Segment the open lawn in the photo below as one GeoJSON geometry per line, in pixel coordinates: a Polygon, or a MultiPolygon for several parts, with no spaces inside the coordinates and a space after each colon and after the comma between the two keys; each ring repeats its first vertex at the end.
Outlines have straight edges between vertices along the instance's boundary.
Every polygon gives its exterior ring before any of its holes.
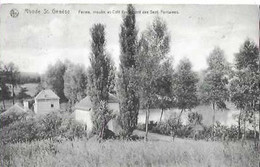
{"type": "MultiPolygon", "coordinates": [[[[0,155],[1,161],[1,166],[11,166],[28,167],[37,166],[50,167],[54,166],[61,167],[69,167],[74,166],[81,167],[85,166],[94,167],[101,167],[105,166],[112,167],[125,167],[135,166],[146,167],[163,166],[190,167],[257,167],[259,164],[260,156],[259,152],[255,151],[252,146],[248,144],[242,147],[240,143],[234,143],[224,144],[220,142],[215,142],[197,141],[182,139],[178,139],[173,142],[171,141],[167,141],[170,137],[154,134],[150,134],[150,142],[138,141],[132,141],[110,140],[100,143],[93,139],[88,140],[84,139],[79,139],[72,141],[65,141],[61,143],[51,141],[51,140],[38,141],[30,143],[25,143],[9,144],[1,147],[0,155]]],[[[134,133],[143,133],[138,131],[134,133]]]]}

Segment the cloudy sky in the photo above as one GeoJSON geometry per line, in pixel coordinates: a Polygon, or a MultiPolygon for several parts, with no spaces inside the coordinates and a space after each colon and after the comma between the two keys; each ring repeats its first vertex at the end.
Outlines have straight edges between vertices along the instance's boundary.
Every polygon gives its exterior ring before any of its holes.
{"type": "MultiPolygon", "coordinates": [[[[0,8],[0,60],[6,63],[13,62],[18,65],[21,71],[44,73],[49,64],[53,64],[58,59],[63,60],[68,59],[75,63],[79,63],[89,66],[90,44],[90,28],[96,23],[102,23],[106,25],[106,35],[107,43],[106,48],[113,58],[116,64],[119,65],[119,56],[120,52],[119,43],[119,39],[120,25],[122,21],[122,15],[121,11],[126,9],[126,5],[2,5],[0,8]],[[70,14],[52,14],[52,9],[57,10],[69,10],[70,14]],[[104,14],[94,14],[93,11],[120,11],[120,13],[104,14]],[[19,13],[18,17],[14,18],[10,16],[10,10],[15,8],[19,13]],[[41,14],[28,14],[25,9],[32,10],[38,10],[41,14]],[[90,11],[92,14],[79,14],[79,11],[90,11]],[[50,14],[43,14],[44,9],[48,10],[50,14]]],[[[175,66],[181,58],[186,57],[192,61],[194,71],[198,71],[207,67],[206,58],[215,46],[222,48],[228,61],[232,62],[234,57],[234,53],[238,52],[240,46],[248,37],[258,44],[258,10],[257,6],[249,6],[213,5],[209,6],[205,5],[135,5],[137,11],[148,11],[150,14],[136,14],[138,31],[141,32],[152,22],[153,18],[157,15],[161,16],[166,22],[171,36],[171,49],[169,56],[173,57],[175,66]],[[175,11],[175,14],[162,14],[162,11],[175,11]],[[149,10],[159,11],[159,14],[151,14],[149,10]]]]}

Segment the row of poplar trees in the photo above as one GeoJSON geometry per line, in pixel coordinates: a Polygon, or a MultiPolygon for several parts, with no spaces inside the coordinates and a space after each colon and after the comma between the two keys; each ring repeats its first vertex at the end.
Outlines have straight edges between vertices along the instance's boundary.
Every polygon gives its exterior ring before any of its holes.
{"type": "MultiPolygon", "coordinates": [[[[232,67],[226,60],[224,55],[224,51],[217,47],[211,52],[207,60],[208,68],[204,71],[200,77],[192,70],[191,62],[187,59],[182,59],[177,67],[176,72],[173,68],[172,60],[167,56],[170,50],[170,35],[168,31],[166,23],[159,17],[155,17],[152,23],[138,36],[136,25],[135,8],[131,5],[127,5],[127,14],[123,16],[123,21],[121,25],[121,31],[119,35],[120,48],[121,49],[119,71],[117,75],[114,74],[115,68],[110,56],[105,49],[106,42],[105,37],[105,26],[102,24],[95,24],[91,29],[92,44],[91,45],[91,65],[88,71],[88,92],[94,104],[94,128],[101,138],[103,138],[105,128],[108,122],[114,117],[113,112],[108,109],[107,104],[111,90],[115,86],[113,81],[116,80],[116,92],[120,102],[120,109],[119,122],[123,130],[121,134],[126,137],[130,136],[137,125],[138,112],[140,108],[146,109],[146,141],[147,139],[150,109],[156,106],[162,109],[162,114],[164,109],[174,107],[180,109],[179,121],[183,111],[190,110],[195,107],[201,102],[211,104],[214,111],[212,121],[212,135],[214,139],[215,111],[218,109],[226,109],[226,102],[231,100],[241,112],[239,116],[239,123],[242,119],[242,115],[248,115],[254,118],[255,126],[256,124],[256,113],[260,111],[259,107],[260,97],[259,57],[259,52],[257,47],[254,42],[247,40],[241,47],[240,51],[235,56],[235,66],[232,67]]],[[[242,135],[239,124],[239,137],[242,135]]]]}
{"type": "MultiPolygon", "coordinates": [[[[121,133],[123,137],[129,137],[137,125],[138,114],[140,107],[147,109],[147,124],[146,129],[148,130],[149,109],[153,106],[155,100],[158,100],[161,91],[162,97],[160,98],[166,102],[171,98],[164,97],[165,94],[170,93],[171,88],[163,85],[170,85],[172,72],[172,65],[170,60],[165,56],[169,52],[169,48],[170,37],[165,23],[158,17],[155,18],[151,26],[149,26],[141,35],[141,37],[138,41],[138,32],[136,27],[135,8],[131,5],[127,5],[127,14],[123,16],[123,22],[121,25],[121,31],[119,35],[121,52],[120,57],[120,65],[118,75],[110,80],[111,72],[114,67],[109,55],[105,49],[106,40],[105,39],[105,26],[102,24],[95,24],[91,29],[91,35],[92,39],[91,50],[92,50],[90,59],[91,65],[88,71],[88,82],[89,94],[94,105],[94,128],[101,138],[103,138],[105,128],[110,119],[115,117],[107,107],[112,79],[116,79],[116,89],[117,95],[120,101],[120,109],[119,122],[123,130],[121,133]],[[159,78],[161,82],[158,82],[159,78]],[[157,89],[162,88],[163,90],[157,89]]],[[[162,103],[163,108],[164,103],[162,103]]]]}

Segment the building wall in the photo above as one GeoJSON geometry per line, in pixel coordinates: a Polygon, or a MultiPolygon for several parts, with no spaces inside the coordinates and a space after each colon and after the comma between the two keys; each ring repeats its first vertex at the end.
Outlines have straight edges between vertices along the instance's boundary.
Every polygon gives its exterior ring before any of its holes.
{"type": "Polygon", "coordinates": [[[119,103],[108,103],[108,109],[113,110],[114,113],[119,113],[119,103]]]}
{"type": "MultiPolygon", "coordinates": [[[[75,112],[75,120],[76,120],[86,125],[87,125],[87,131],[92,131],[93,125],[91,113],[91,110],[89,111],[78,109],[76,109],[75,112]]],[[[112,109],[114,113],[119,113],[119,104],[117,103],[108,103],[108,107],[111,111],[112,109]]],[[[109,129],[115,132],[117,128],[116,129],[117,123],[116,125],[116,120],[111,120],[110,122],[109,120],[108,127],[109,129]]]]}
{"type": "Polygon", "coordinates": [[[60,108],[59,99],[42,99],[40,100],[36,100],[35,104],[34,108],[35,106],[35,113],[38,114],[44,114],[48,113],[52,111],[59,110],[60,108]]]}
{"type": "Polygon", "coordinates": [[[77,109],[75,111],[75,119],[80,122],[86,125],[87,125],[87,131],[92,131],[93,125],[91,117],[91,111],[88,111],[77,109]]]}

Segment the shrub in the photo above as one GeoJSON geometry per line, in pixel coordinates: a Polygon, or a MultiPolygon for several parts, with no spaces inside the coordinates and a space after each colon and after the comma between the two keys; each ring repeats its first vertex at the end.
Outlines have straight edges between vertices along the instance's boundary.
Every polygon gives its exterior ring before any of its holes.
{"type": "Polygon", "coordinates": [[[168,122],[160,122],[156,125],[158,126],[155,126],[152,130],[152,132],[166,135],[170,135],[171,131],[171,130],[170,126],[166,123],[168,122]]]}
{"type": "Polygon", "coordinates": [[[189,112],[188,115],[188,120],[189,124],[201,124],[203,119],[203,118],[202,114],[200,114],[196,112],[189,112]]]}
{"type": "Polygon", "coordinates": [[[26,112],[9,112],[11,113],[2,114],[0,117],[0,128],[2,128],[11,124],[17,121],[19,121],[25,119],[26,119],[26,116],[27,118],[30,114],[26,112]]]}
{"type": "Polygon", "coordinates": [[[80,123],[76,122],[73,118],[71,118],[69,114],[58,111],[52,112],[46,115],[39,116],[14,122],[8,126],[1,129],[0,130],[1,141],[4,143],[8,143],[23,142],[28,141],[30,142],[34,140],[51,139],[59,138],[59,137],[72,140],[72,139],[87,136],[86,127],[80,123]]]}

